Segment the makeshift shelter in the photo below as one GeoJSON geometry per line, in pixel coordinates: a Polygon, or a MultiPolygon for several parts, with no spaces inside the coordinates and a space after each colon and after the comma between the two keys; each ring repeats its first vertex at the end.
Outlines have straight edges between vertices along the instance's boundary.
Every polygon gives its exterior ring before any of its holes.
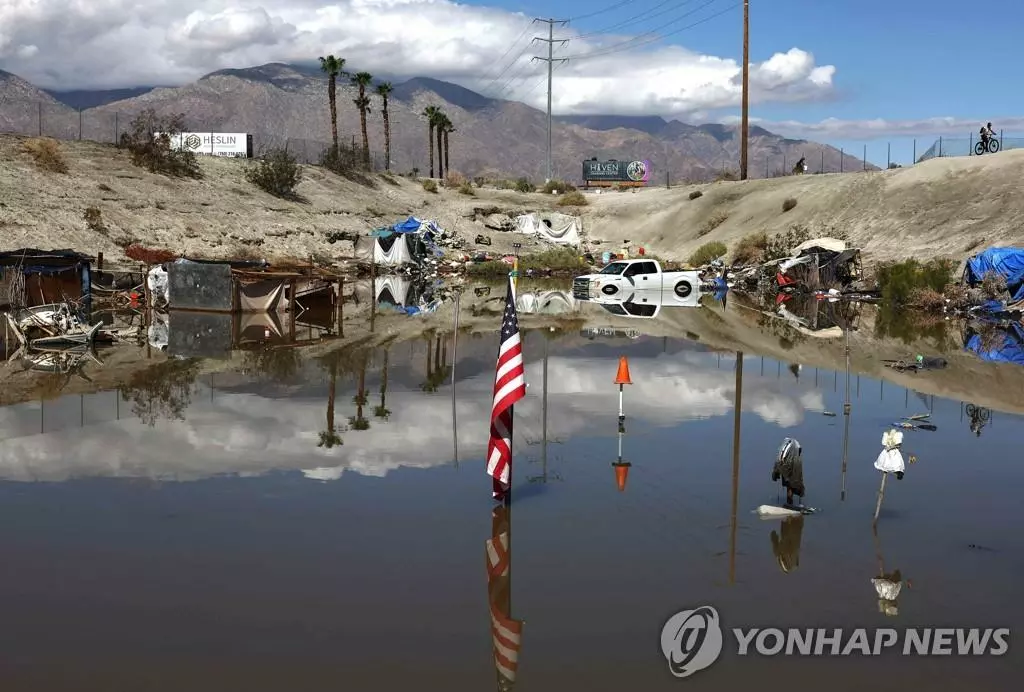
{"type": "Polygon", "coordinates": [[[795,248],[791,257],[779,262],[776,277],[779,287],[798,287],[813,291],[847,286],[861,276],[860,249],[847,249],[844,241],[832,238],[823,237],[809,240],[795,248]]]}
{"type": "Polygon", "coordinates": [[[434,240],[445,233],[434,221],[425,221],[411,216],[406,220],[395,224],[389,227],[376,229],[368,236],[357,239],[354,244],[354,254],[357,260],[385,266],[394,267],[411,264],[418,265],[428,256],[441,257],[443,252],[434,240]]]}
{"type": "Polygon", "coordinates": [[[0,253],[0,307],[13,308],[33,307],[68,301],[81,301],[84,310],[88,312],[91,295],[91,257],[69,250],[41,250],[28,248],[0,253]]]}
{"type": "Polygon", "coordinates": [[[968,259],[964,271],[964,281],[971,286],[980,284],[987,275],[995,275],[1005,280],[1011,303],[1015,303],[1024,300],[1024,249],[1008,247],[992,247],[968,259]]]}
{"type": "Polygon", "coordinates": [[[521,215],[516,218],[515,232],[523,234],[536,235],[551,243],[573,247],[580,247],[580,239],[581,221],[579,217],[567,215],[555,212],[545,212],[543,213],[532,213],[521,215]]]}
{"type": "Polygon", "coordinates": [[[964,338],[965,350],[975,353],[983,360],[991,362],[1012,363],[1019,365],[1024,365],[1024,325],[1018,322],[1011,322],[1005,325],[996,324],[985,322],[975,322],[968,325],[965,329],[964,338]]]}

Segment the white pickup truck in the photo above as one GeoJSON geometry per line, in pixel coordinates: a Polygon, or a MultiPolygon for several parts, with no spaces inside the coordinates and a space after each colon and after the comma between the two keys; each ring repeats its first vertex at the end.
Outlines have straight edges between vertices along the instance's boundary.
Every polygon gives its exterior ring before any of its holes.
{"type": "Polygon", "coordinates": [[[645,259],[631,259],[611,262],[598,273],[575,277],[573,281],[573,295],[575,299],[602,302],[607,301],[617,303],[632,302],[655,303],[662,305],[695,306],[699,304],[701,281],[698,271],[680,271],[664,272],[658,261],[645,259]]]}

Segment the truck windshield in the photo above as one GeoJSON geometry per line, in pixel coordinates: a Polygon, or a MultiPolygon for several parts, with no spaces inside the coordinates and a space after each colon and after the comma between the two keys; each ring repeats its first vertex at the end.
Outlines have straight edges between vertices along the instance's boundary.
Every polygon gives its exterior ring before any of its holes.
{"type": "Polygon", "coordinates": [[[603,274],[620,275],[630,265],[620,262],[616,262],[608,265],[598,273],[603,274]]]}

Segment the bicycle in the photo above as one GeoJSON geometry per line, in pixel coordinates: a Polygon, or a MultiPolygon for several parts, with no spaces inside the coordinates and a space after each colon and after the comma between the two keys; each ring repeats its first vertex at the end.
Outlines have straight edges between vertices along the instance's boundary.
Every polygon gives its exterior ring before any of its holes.
{"type": "Polygon", "coordinates": [[[998,139],[994,137],[989,137],[986,144],[984,140],[976,142],[974,149],[974,154],[979,156],[988,153],[997,153],[1000,148],[1000,143],[998,139]]]}

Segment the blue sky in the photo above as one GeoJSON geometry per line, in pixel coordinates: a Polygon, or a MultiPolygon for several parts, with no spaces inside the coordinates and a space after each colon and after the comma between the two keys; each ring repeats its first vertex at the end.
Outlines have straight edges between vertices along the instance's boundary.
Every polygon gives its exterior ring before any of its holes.
{"type": "MultiPolygon", "coordinates": [[[[952,135],[966,138],[990,118],[998,131],[1001,119],[1024,114],[1024,94],[1015,87],[1019,81],[1016,56],[1024,22],[1024,1],[998,0],[976,5],[944,0],[751,0],[751,61],[759,62],[795,46],[813,53],[818,65],[836,65],[835,94],[827,101],[762,105],[752,108],[751,116],[772,121],[818,122],[825,119],[901,121],[943,117],[980,121],[969,130],[957,129],[952,135]]],[[[700,53],[742,60],[741,2],[733,11],[664,40],[700,53]]],[[[560,0],[556,18],[583,17],[571,26],[585,32],[603,29],[643,13],[658,4],[660,0],[637,0],[590,18],[584,16],[617,4],[616,0],[560,0]]],[[[893,160],[910,162],[914,137],[885,135],[876,140],[827,138],[829,142],[860,154],[866,143],[870,162],[885,164],[887,143],[892,142],[893,160]]],[[[475,0],[469,4],[497,6],[535,16],[551,16],[552,4],[537,0],[475,0]]],[[[660,29],[661,24],[686,10],[680,10],[625,27],[631,34],[660,29]]],[[[938,137],[927,132],[918,139],[918,155],[938,137]]],[[[723,0],[695,19],[727,6],[730,0],[723,0]]],[[[686,25],[680,22],[665,31],[686,25]]]]}

